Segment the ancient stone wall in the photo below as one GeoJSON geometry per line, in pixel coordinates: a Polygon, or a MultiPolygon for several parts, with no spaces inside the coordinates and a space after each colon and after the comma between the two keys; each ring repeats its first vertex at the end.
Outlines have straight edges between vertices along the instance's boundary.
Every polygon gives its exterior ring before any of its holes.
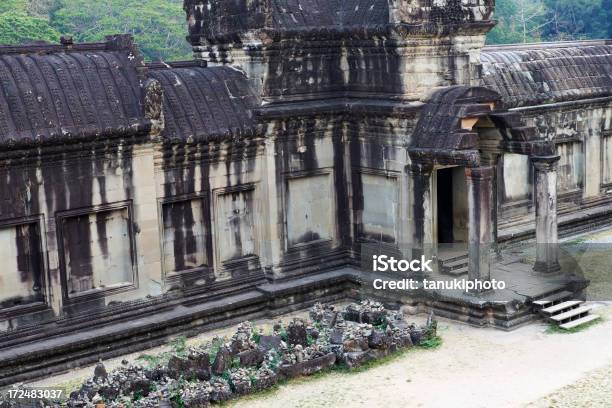
{"type": "MultiPolygon", "coordinates": [[[[132,326],[141,335],[155,331],[160,338],[174,330],[192,330],[240,315],[286,310],[319,296],[343,297],[348,285],[340,268],[358,264],[363,242],[397,251],[417,243],[437,241],[439,172],[453,165],[454,182],[446,194],[464,202],[450,209],[460,215],[452,227],[460,242],[468,240],[468,201],[476,219],[490,212],[476,206],[468,184],[494,178],[490,166],[496,166],[497,206],[500,238],[533,231],[533,171],[527,153],[559,153],[559,214],[573,216],[586,208],[607,215],[612,187],[612,145],[609,64],[610,46],[557,45],[565,51],[528,52],[482,50],[485,32],[491,28],[491,2],[369,1],[185,1],[196,61],[143,65],[129,37],[111,37],[105,43],[49,45],[0,48],[0,210],[0,258],[6,262],[0,273],[0,347],[18,344],[22,332],[33,345],[48,333],[65,333],[73,327],[112,327],[118,340],[131,346],[112,322],[156,315],[163,327],[132,326]],[[599,65],[583,76],[567,55],[585,59],[592,55],[599,65]],[[566,83],[553,77],[555,63],[567,71],[566,83]],[[556,143],[551,151],[536,150],[546,140],[556,143]],[[553,67],[538,78],[538,64],[553,67]],[[331,273],[317,282],[319,272],[331,273]],[[465,172],[465,166],[484,168],[465,172]]],[[[483,235],[495,229],[483,221],[483,235]]]]}

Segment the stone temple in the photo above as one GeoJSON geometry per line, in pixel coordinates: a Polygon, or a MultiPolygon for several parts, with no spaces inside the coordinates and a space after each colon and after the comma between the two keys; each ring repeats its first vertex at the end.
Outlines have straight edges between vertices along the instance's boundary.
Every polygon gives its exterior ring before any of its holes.
{"type": "Polygon", "coordinates": [[[532,289],[508,298],[492,292],[434,297],[402,295],[388,301],[415,305],[440,315],[508,329],[532,319],[530,300],[558,290],[580,291],[580,282],[559,283],[558,236],[612,222],[612,42],[606,40],[484,47],[486,33],[495,25],[493,0],[185,0],[187,40],[193,45],[194,61],[145,64],[130,36],[116,35],[98,43],[77,44],[67,37],[59,43],[0,47],[0,386],[158,344],[176,333],[190,334],[240,320],[298,309],[313,303],[355,297],[368,285],[368,271],[360,268],[365,244],[438,258],[440,276],[445,275],[444,259],[465,262],[449,272],[467,279],[488,279],[504,273],[532,289]],[[537,242],[535,261],[523,271],[504,271],[499,247],[526,240],[537,242]],[[466,257],[444,256],[443,243],[464,246],[466,257]]]}

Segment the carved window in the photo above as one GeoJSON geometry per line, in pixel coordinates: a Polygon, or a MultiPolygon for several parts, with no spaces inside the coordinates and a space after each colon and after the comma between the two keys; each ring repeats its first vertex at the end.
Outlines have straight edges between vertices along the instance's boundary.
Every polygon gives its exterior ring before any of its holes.
{"type": "Polygon", "coordinates": [[[398,224],[397,218],[399,210],[399,197],[397,179],[383,175],[365,174],[361,174],[363,196],[362,235],[365,238],[383,242],[392,243],[396,242],[397,233],[396,228],[398,224]]]}
{"type": "Polygon", "coordinates": [[[584,156],[581,142],[571,142],[557,143],[557,153],[559,154],[560,158],[558,165],[558,176],[557,187],[559,194],[569,193],[582,188],[583,186],[584,172],[584,156]]]}
{"type": "Polygon", "coordinates": [[[606,187],[612,187],[612,133],[602,135],[602,140],[602,185],[606,187]]]}
{"type": "Polygon", "coordinates": [[[334,198],[331,183],[331,174],[318,174],[288,179],[286,191],[287,233],[287,238],[289,246],[323,240],[330,240],[333,236],[335,230],[334,215],[334,198]]]}
{"type": "Polygon", "coordinates": [[[0,309],[42,301],[43,269],[39,228],[37,222],[18,225],[0,227],[0,259],[2,263],[0,270],[0,309]]]}
{"type": "Polygon", "coordinates": [[[163,217],[163,253],[164,271],[169,272],[179,272],[209,266],[209,260],[207,246],[209,238],[209,228],[207,222],[206,206],[203,198],[191,199],[164,203],[162,207],[163,217]]]}
{"type": "Polygon", "coordinates": [[[229,261],[256,255],[256,237],[254,221],[254,191],[252,188],[246,189],[244,188],[237,191],[228,191],[217,195],[216,202],[216,238],[218,259],[222,262],[229,261]]]}
{"type": "Polygon", "coordinates": [[[128,208],[119,208],[110,210],[88,213],[61,218],[61,223],[63,243],[63,253],[66,287],[69,296],[85,293],[94,290],[106,290],[129,285],[134,283],[132,243],[131,239],[130,216],[128,208]]]}

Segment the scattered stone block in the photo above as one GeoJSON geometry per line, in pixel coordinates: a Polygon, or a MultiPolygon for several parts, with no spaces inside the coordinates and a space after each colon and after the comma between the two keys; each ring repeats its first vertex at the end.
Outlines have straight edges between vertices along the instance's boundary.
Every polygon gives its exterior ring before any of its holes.
{"type": "Polygon", "coordinates": [[[370,348],[377,349],[388,349],[391,342],[389,336],[385,332],[377,330],[373,330],[371,334],[368,339],[368,344],[370,348]]]}
{"type": "Polygon", "coordinates": [[[212,373],[218,375],[222,375],[223,373],[231,368],[232,358],[232,354],[230,350],[226,347],[221,347],[218,351],[212,366],[212,373]]]}
{"type": "Polygon", "coordinates": [[[259,345],[258,343],[259,348],[266,352],[273,349],[276,350],[280,349],[281,344],[282,340],[280,336],[274,335],[260,335],[259,345]]]}
{"type": "Polygon", "coordinates": [[[98,363],[95,368],[94,371],[94,381],[100,382],[107,379],[108,378],[108,374],[105,367],[103,363],[98,363]]]}
{"type": "Polygon", "coordinates": [[[287,328],[287,332],[288,342],[291,345],[301,345],[304,347],[308,346],[306,325],[304,321],[300,319],[294,319],[287,328]]]}
{"type": "Polygon", "coordinates": [[[333,366],[336,360],[336,356],[333,352],[318,358],[301,362],[291,365],[279,366],[279,376],[282,378],[292,378],[300,376],[310,375],[330,367],[333,366]]]}
{"type": "Polygon", "coordinates": [[[341,329],[335,328],[337,329],[333,329],[330,333],[329,340],[331,344],[342,344],[343,342],[343,330],[341,329]]]}
{"type": "Polygon", "coordinates": [[[418,345],[423,340],[424,336],[424,331],[421,329],[417,329],[415,328],[410,330],[410,338],[413,345],[418,345]]]}
{"type": "Polygon", "coordinates": [[[263,351],[258,348],[247,350],[242,352],[237,355],[240,360],[240,367],[255,367],[262,363],[265,359],[265,355],[263,351]]]}
{"type": "Polygon", "coordinates": [[[343,357],[343,361],[346,366],[351,369],[358,367],[372,358],[371,354],[367,351],[359,351],[357,352],[348,352],[344,353],[343,357]]]}
{"type": "Polygon", "coordinates": [[[211,382],[212,389],[210,393],[210,400],[214,402],[221,402],[229,400],[232,396],[232,392],[230,387],[226,380],[219,378],[215,378],[215,380],[211,382]]]}

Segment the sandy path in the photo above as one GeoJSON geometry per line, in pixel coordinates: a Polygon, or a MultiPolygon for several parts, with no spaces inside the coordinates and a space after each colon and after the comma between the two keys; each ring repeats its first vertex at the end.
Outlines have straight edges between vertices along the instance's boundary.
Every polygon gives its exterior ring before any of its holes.
{"type": "Polygon", "coordinates": [[[569,385],[531,404],[527,405],[528,408],[548,408],[552,407],[559,408],[577,408],[582,407],[586,408],[597,407],[608,407],[612,406],[612,364],[602,368],[591,372],[574,384],[569,385]]]}
{"type": "MultiPolygon", "coordinates": [[[[590,371],[612,366],[612,308],[607,307],[596,312],[608,316],[606,321],[583,332],[571,334],[547,334],[545,324],[535,324],[507,333],[492,329],[478,329],[445,321],[441,322],[440,328],[444,343],[437,351],[417,351],[385,365],[358,374],[333,374],[317,379],[289,384],[270,394],[232,403],[231,407],[386,407],[519,407],[539,399],[539,406],[558,406],[544,397],[560,388],[577,382],[590,371]]],[[[585,391],[599,393],[585,407],[612,406],[612,393],[609,382],[600,381],[592,388],[594,381],[586,381],[585,391]]],[[[574,399],[567,406],[581,406],[579,397],[574,399]]],[[[572,389],[564,391],[567,398],[572,393],[572,389]]]]}

